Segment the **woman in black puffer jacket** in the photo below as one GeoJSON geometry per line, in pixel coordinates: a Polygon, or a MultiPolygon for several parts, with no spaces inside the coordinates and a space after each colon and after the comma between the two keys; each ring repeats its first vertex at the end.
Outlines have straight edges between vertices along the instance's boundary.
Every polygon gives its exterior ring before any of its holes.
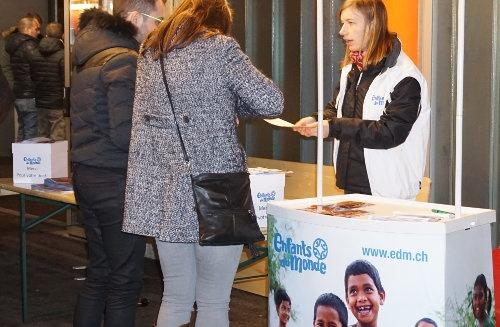
{"type": "MultiPolygon", "coordinates": [[[[425,168],[427,147],[430,131],[430,106],[427,85],[424,77],[408,56],[403,51],[396,34],[388,31],[386,8],[382,0],[348,0],[343,3],[339,13],[342,28],[339,33],[346,44],[346,51],[339,84],[332,100],[325,108],[324,137],[334,137],[334,159],[336,174],[336,185],[347,193],[361,193],[393,198],[414,199],[418,193],[425,168]]],[[[317,136],[316,116],[302,118],[296,123],[295,130],[305,136],[317,136]]]]}

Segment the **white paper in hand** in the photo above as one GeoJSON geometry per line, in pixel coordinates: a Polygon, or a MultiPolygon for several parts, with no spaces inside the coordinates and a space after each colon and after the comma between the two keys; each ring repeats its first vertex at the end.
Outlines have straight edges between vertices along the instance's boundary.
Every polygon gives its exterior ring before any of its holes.
{"type": "Polygon", "coordinates": [[[290,128],[294,127],[294,124],[279,118],[274,118],[276,119],[263,119],[268,123],[278,127],[290,128]]]}

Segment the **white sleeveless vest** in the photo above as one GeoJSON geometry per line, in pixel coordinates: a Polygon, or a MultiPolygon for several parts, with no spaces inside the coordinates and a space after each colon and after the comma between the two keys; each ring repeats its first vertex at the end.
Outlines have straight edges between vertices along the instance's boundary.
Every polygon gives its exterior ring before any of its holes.
{"type": "MultiPolygon", "coordinates": [[[[421,89],[420,113],[404,143],[391,149],[364,149],[365,162],[372,195],[392,198],[409,199],[414,199],[419,191],[425,168],[427,149],[430,131],[430,107],[428,90],[426,81],[418,69],[402,50],[395,65],[376,77],[370,86],[365,97],[363,107],[363,119],[372,120],[379,120],[385,109],[385,103],[390,100],[390,94],[398,83],[406,77],[413,77],[419,82],[421,89]]],[[[336,101],[337,117],[342,117],[342,107],[346,89],[347,77],[352,65],[348,65],[342,68],[340,83],[340,90],[336,101]]],[[[334,146],[334,165],[338,154],[339,141],[335,139],[334,146]]]]}

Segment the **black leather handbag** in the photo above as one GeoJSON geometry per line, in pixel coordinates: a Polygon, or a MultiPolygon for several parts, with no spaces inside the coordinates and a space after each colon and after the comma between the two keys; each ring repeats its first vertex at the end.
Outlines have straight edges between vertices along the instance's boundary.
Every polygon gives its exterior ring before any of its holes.
{"type": "MultiPolygon", "coordinates": [[[[247,172],[235,172],[231,173],[204,173],[195,176],[191,175],[192,186],[199,226],[199,245],[217,246],[246,244],[251,245],[255,242],[264,240],[264,236],[261,232],[258,225],[252,201],[249,176],[247,172]]],[[[185,162],[190,162],[187,154],[177,121],[171,95],[165,74],[164,59],[160,55],[160,62],[164,83],[171,107],[185,162]]]]}

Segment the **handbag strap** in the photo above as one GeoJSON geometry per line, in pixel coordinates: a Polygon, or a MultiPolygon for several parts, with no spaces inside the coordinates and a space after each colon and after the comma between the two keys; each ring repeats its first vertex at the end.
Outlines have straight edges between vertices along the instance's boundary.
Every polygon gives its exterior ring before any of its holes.
{"type": "Polygon", "coordinates": [[[184,159],[187,163],[190,160],[186,150],[185,145],[183,139],[181,135],[179,126],[177,122],[177,118],[175,112],[173,103],[171,93],[169,89],[164,66],[164,60],[163,55],[160,55],[160,63],[162,74],[163,80],[167,94],[171,108],[176,128],[176,129],[180,142],[183,153],[184,159]]]}

